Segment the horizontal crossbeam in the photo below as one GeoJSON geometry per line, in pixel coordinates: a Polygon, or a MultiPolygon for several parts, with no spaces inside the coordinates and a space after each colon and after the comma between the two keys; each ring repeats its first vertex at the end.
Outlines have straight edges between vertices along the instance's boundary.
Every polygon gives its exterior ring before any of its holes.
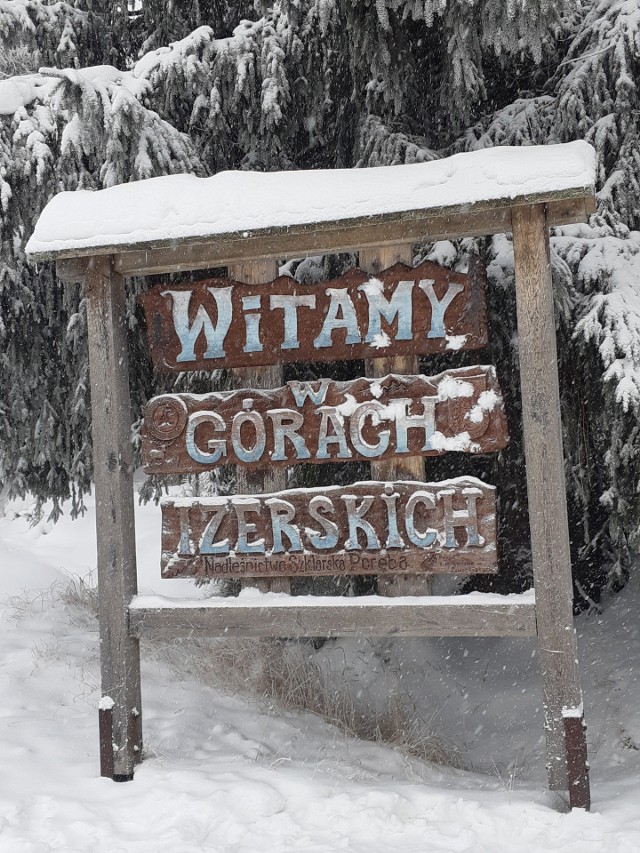
{"type": "Polygon", "coordinates": [[[468,595],[392,598],[369,596],[358,598],[302,596],[288,597],[252,590],[238,598],[218,598],[195,601],[163,598],[156,596],[134,598],[129,608],[129,630],[131,636],[141,638],[169,638],[199,636],[238,637],[279,637],[283,638],[357,636],[460,636],[472,637],[495,636],[536,636],[535,604],[533,592],[507,596],[473,593],[468,595]]]}
{"type": "MultiPolygon", "coordinates": [[[[526,201],[521,198],[490,201],[471,205],[459,205],[441,209],[429,209],[294,226],[266,228],[248,232],[219,234],[208,238],[189,238],[149,242],[138,245],[131,243],[124,251],[122,246],[110,245],[91,248],[30,253],[32,260],[56,259],[58,276],[65,281],[83,280],[89,256],[113,254],[114,269],[124,277],[223,267],[245,259],[298,257],[326,252],[357,251],[364,248],[432,240],[454,239],[508,232],[512,230],[511,215],[514,205],[526,201]]],[[[596,208],[592,188],[583,188],[570,193],[542,193],[535,199],[546,203],[549,225],[560,225],[586,221],[596,208]]]]}

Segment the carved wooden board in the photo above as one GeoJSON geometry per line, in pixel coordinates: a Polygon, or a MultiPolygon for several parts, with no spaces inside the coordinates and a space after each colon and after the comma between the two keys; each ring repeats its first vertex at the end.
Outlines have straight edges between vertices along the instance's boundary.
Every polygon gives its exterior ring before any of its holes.
{"type": "Polygon", "coordinates": [[[394,482],[363,482],[349,486],[291,490],[268,495],[170,499],[162,500],[162,577],[258,577],[306,575],[441,573],[497,573],[495,488],[469,476],[438,483],[394,482]]]}
{"type": "Polygon", "coordinates": [[[374,276],[355,268],[339,278],[322,284],[304,285],[284,276],[262,285],[246,285],[226,278],[157,286],[140,297],[145,314],[154,369],[177,372],[307,361],[314,362],[423,354],[486,347],[487,331],[484,273],[477,259],[473,259],[468,274],[460,274],[427,261],[415,268],[399,263],[374,276]]]}
{"type": "Polygon", "coordinates": [[[313,382],[293,382],[274,390],[240,390],[203,395],[171,394],[155,397],[145,406],[142,436],[142,452],[145,471],[150,474],[193,473],[230,463],[256,467],[351,460],[377,460],[400,456],[435,456],[450,451],[485,453],[503,448],[509,439],[502,398],[493,366],[478,366],[446,371],[433,377],[389,375],[378,379],[360,379],[342,383],[324,379],[313,382]]]}

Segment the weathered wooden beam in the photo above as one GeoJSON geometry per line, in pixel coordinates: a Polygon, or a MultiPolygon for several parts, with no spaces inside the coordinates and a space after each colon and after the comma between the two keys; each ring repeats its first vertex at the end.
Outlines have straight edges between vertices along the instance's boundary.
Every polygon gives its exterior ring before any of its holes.
{"type": "Polygon", "coordinates": [[[108,255],[115,255],[115,269],[124,276],[145,275],[166,272],[224,266],[250,258],[282,258],[314,253],[348,251],[423,240],[456,239],[510,231],[511,208],[515,205],[547,203],[549,226],[568,224],[584,221],[595,211],[594,187],[581,187],[569,190],[532,194],[511,199],[499,199],[454,205],[442,208],[431,208],[332,221],[217,234],[200,238],[163,239],[129,243],[124,251],[122,242],[90,247],[33,252],[29,256],[30,262],[108,255]]]}
{"type": "MultiPolygon", "coordinates": [[[[343,229],[336,228],[334,223],[321,223],[316,231],[310,226],[263,230],[249,234],[227,234],[211,239],[194,238],[168,243],[149,243],[124,249],[120,246],[108,246],[90,250],[40,253],[32,255],[34,261],[57,260],[57,275],[63,281],[73,283],[84,280],[86,259],[94,254],[100,256],[113,254],[114,268],[124,277],[213,268],[241,263],[245,258],[272,259],[324,252],[356,251],[362,248],[376,249],[382,246],[414,243],[420,240],[455,239],[509,231],[511,226],[511,205],[495,208],[472,210],[466,218],[463,213],[425,215],[421,211],[395,215],[397,220],[381,217],[343,221],[343,229]]],[[[560,225],[586,221],[595,208],[593,196],[557,200],[549,204],[549,225],[560,225]]]]}
{"type": "MultiPolygon", "coordinates": [[[[287,470],[282,468],[270,468],[259,470],[236,466],[236,494],[257,494],[283,491],[287,486],[287,470]]],[[[278,364],[264,367],[240,367],[232,370],[234,388],[271,389],[280,387],[283,383],[283,366],[278,364]]],[[[260,261],[246,261],[229,265],[228,275],[235,280],[249,284],[261,284],[273,280],[278,274],[278,260],[264,260],[260,261]]],[[[290,580],[285,578],[258,579],[242,580],[242,586],[254,586],[265,592],[269,591],[290,593],[290,580]]]]}
{"type": "Polygon", "coordinates": [[[515,263],[517,318],[527,484],[539,646],[539,657],[542,676],[547,740],[549,783],[552,789],[569,789],[567,758],[575,773],[576,761],[581,762],[586,775],[586,747],[583,730],[572,732],[572,739],[568,741],[562,711],[582,707],[582,700],[572,608],[573,597],[560,407],[556,338],[549,245],[548,223],[544,205],[515,206],[512,213],[515,263]],[[583,757],[575,759],[574,753],[577,748],[583,757]]]}
{"type": "Polygon", "coordinates": [[[112,270],[109,258],[95,258],[88,262],[86,276],[87,314],[92,411],[92,425],[98,557],[98,589],[102,691],[101,710],[102,729],[108,716],[102,711],[110,711],[112,731],[109,739],[101,732],[103,747],[102,771],[117,780],[132,779],[134,765],[140,761],[142,743],[139,644],[128,632],[127,607],[137,591],[133,484],[133,456],[130,436],[131,424],[126,333],[127,327],[123,284],[120,276],[112,270]],[[113,762],[104,753],[105,742],[113,751],[113,762]]]}
{"type": "Polygon", "coordinates": [[[56,261],[56,274],[59,279],[65,283],[81,284],[84,283],[86,277],[88,264],[91,262],[91,258],[83,257],[75,257],[56,261]]]}
{"type": "MultiPolygon", "coordinates": [[[[247,258],[275,259],[331,252],[353,251],[425,240],[458,239],[464,237],[503,233],[510,230],[512,200],[485,206],[463,206],[459,209],[443,211],[414,211],[326,223],[265,229],[259,231],[219,235],[208,239],[190,239],[133,247],[124,251],[121,246],[106,247],[99,252],[114,253],[115,269],[125,276],[129,276],[212,268],[240,263],[247,258]]],[[[595,208],[592,195],[582,191],[578,198],[563,198],[549,203],[549,225],[560,225],[586,221],[595,208]]],[[[84,252],[75,250],[72,256],[81,256],[84,252]]]]}
{"type": "MultiPolygon", "coordinates": [[[[401,262],[411,266],[413,259],[413,248],[411,244],[402,243],[393,245],[364,249],[359,252],[359,267],[374,274],[396,263],[401,262]]],[[[402,480],[422,481],[424,477],[425,465],[421,456],[413,456],[372,462],[371,466],[372,478],[385,481],[402,480]]],[[[431,591],[431,575],[399,575],[397,576],[379,576],[378,581],[378,589],[381,594],[388,596],[415,595],[428,595],[431,591]]],[[[404,375],[419,373],[418,357],[409,355],[366,360],[365,365],[366,375],[374,379],[393,373],[404,375]]]]}
{"type": "Polygon", "coordinates": [[[225,599],[216,604],[212,598],[205,602],[163,601],[159,607],[153,598],[140,597],[134,600],[129,611],[130,632],[133,637],[164,638],[211,636],[226,637],[266,637],[409,636],[509,636],[518,637],[535,636],[535,609],[531,594],[520,596],[505,596],[503,603],[493,594],[485,604],[478,601],[479,595],[416,598],[409,601],[372,596],[355,599],[321,597],[310,603],[305,595],[281,603],[276,600],[247,604],[237,599],[225,599]]]}

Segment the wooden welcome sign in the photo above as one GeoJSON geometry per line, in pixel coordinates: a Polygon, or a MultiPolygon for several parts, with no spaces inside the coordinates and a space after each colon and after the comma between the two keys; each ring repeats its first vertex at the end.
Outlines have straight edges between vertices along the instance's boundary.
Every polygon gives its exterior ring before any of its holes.
{"type": "Polygon", "coordinates": [[[357,268],[332,281],[307,286],[284,276],[262,285],[250,285],[224,279],[156,286],[139,298],[144,308],[154,369],[176,372],[306,361],[313,362],[422,354],[481,348],[487,344],[487,330],[484,271],[476,258],[472,260],[468,274],[457,273],[428,261],[414,268],[399,263],[373,276],[357,268]]]}
{"type": "MultiPolygon", "coordinates": [[[[162,572],[164,577],[270,577],[304,575],[458,573],[497,572],[494,488],[469,478],[442,483],[370,482],[350,486],[204,499],[190,498],[162,501],[162,572]]],[[[243,389],[199,395],[166,393],[145,405],[142,435],[144,468],[150,474],[195,473],[230,463],[251,468],[354,460],[375,461],[403,456],[432,456],[449,452],[484,453],[504,448],[508,438],[502,397],[493,367],[477,366],[446,371],[435,376],[389,374],[382,378],[347,381],[291,382],[277,389],[243,389]]],[[[287,361],[369,358],[475,348],[487,343],[484,278],[475,259],[466,275],[426,262],[415,269],[399,263],[373,277],[356,268],[330,283],[308,287],[285,277],[254,286],[223,279],[154,288],[142,297],[155,368],[177,370],[269,365],[287,361]]]]}
{"type": "Polygon", "coordinates": [[[145,406],[142,436],[142,452],[145,471],[150,474],[194,473],[229,463],[257,467],[354,460],[377,460],[400,456],[435,456],[450,451],[485,453],[501,449],[507,444],[507,428],[503,402],[493,366],[478,366],[446,371],[433,377],[389,375],[379,379],[362,378],[349,382],[336,382],[325,379],[314,382],[293,382],[274,390],[245,389],[204,395],[168,394],[154,398],[145,406]]]}
{"type": "Polygon", "coordinates": [[[270,495],[164,499],[162,503],[162,577],[248,577],[362,574],[462,573],[497,572],[495,488],[467,476],[439,483],[375,482],[311,489],[296,489],[270,495]]]}
{"type": "MultiPolygon", "coordinates": [[[[92,236],[58,228],[62,208],[50,201],[43,234],[34,234],[27,249],[33,261],[55,260],[61,278],[85,283],[90,370],[97,528],[101,658],[100,745],[102,776],[129,781],[142,757],[140,638],[376,636],[538,636],[550,789],[568,791],[571,807],[590,808],[588,761],[572,602],[571,557],[567,515],[549,238],[549,228],[585,221],[595,210],[595,152],[584,142],[510,150],[506,176],[502,150],[465,153],[437,163],[393,167],[413,207],[395,211],[386,188],[376,190],[375,170],[365,182],[367,216],[355,215],[351,194],[362,192],[362,170],[345,171],[343,194],[296,214],[287,224],[269,224],[247,203],[231,215],[207,183],[208,211],[196,230],[176,239],[173,227],[160,230],[142,181],[137,186],[136,229],[125,244],[122,228],[92,236]],[[469,477],[424,484],[420,456],[451,449],[464,438],[466,452],[497,450],[507,438],[494,374],[485,367],[431,377],[390,375],[374,382],[285,384],[277,365],[286,362],[366,358],[371,375],[419,372],[415,356],[483,346],[488,341],[483,277],[475,261],[466,276],[431,265],[382,267],[412,257],[413,242],[513,233],[523,429],[535,596],[425,596],[424,572],[495,572],[495,489],[469,477]],[[250,367],[253,377],[235,375],[235,383],[275,389],[203,396],[168,395],[151,402],[145,412],[145,463],[156,473],[207,470],[224,460],[241,465],[242,491],[262,493],[163,502],[163,576],[249,577],[260,590],[285,591],[287,574],[386,574],[375,595],[361,598],[270,595],[190,600],[138,596],[126,312],[123,277],[188,272],[228,265],[251,285],[225,279],[157,286],[142,298],[155,368],[172,372],[250,367]],[[270,467],[327,458],[372,460],[373,483],[286,492],[270,467]],[[345,251],[359,251],[362,267],[328,283],[305,286],[276,275],[277,259],[345,251]],[[466,387],[460,396],[445,391],[452,381],[466,387]],[[403,596],[407,588],[420,593],[411,600],[403,596]]],[[[76,221],[108,222],[116,188],[77,195],[76,221]]],[[[278,176],[242,175],[237,188],[253,200],[262,177],[278,183],[278,176]]],[[[317,172],[286,174],[302,198],[310,180],[326,180],[317,172]]]]}

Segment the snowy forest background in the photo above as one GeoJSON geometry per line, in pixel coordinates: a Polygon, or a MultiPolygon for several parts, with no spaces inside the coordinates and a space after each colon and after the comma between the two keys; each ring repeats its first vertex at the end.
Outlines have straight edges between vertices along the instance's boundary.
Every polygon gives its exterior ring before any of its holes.
{"type": "MultiPolygon", "coordinates": [[[[620,589],[628,577],[630,555],[640,544],[639,458],[640,360],[640,169],[640,9],[636,0],[284,0],[280,3],[213,0],[143,0],[131,8],[102,0],[48,3],[35,0],[0,0],[0,495],[33,494],[41,502],[52,498],[55,517],[69,497],[71,512],[80,511],[91,480],[90,410],[85,315],[81,289],[59,284],[52,265],[28,265],[23,249],[45,204],[58,191],[102,187],[164,174],[190,172],[206,176],[227,168],[261,170],[373,166],[424,161],[487,146],[545,144],[583,138],[595,145],[598,161],[598,212],[587,225],[554,229],[552,244],[571,531],[578,606],[598,601],[603,589],[620,589]]],[[[428,461],[428,478],[471,472],[499,486],[503,581],[512,591],[529,585],[526,498],[519,417],[513,266],[510,238],[504,236],[417,247],[416,262],[428,257],[450,265],[462,265],[471,250],[480,252],[488,268],[492,343],[488,352],[447,360],[447,367],[479,360],[495,363],[510,409],[511,447],[495,459],[428,461]]],[[[153,379],[135,301],[136,293],[156,279],[129,287],[135,442],[142,403],[173,380],[153,379]]],[[[287,268],[301,280],[340,273],[355,256],[296,261],[287,268]]],[[[180,388],[208,389],[212,377],[197,375],[177,379],[180,388]]],[[[425,372],[442,369],[431,359],[425,372]]]]}

